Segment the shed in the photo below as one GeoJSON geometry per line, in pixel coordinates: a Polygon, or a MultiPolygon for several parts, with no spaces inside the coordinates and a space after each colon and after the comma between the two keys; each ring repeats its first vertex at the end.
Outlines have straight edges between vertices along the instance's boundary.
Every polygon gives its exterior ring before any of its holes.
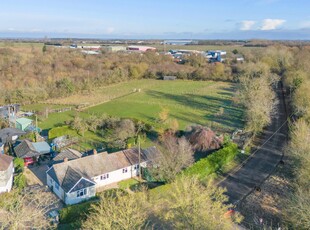
{"type": "Polygon", "coordinates": [[[32,124],[33,120],[26,118],[20,118],[16,119],[16,128],[17,128],[24,131],[26,130],[26,128],[32,124]]]}
{"type": "Polygon", "coordinates": [[[175,80],[178,78],[175,76],[165,76],[164,75],[163,80],[175,80]]]}
{"type": "Polygon", "coordinates": [[[49,144],[48,143],[43,141],[44,142],[33,142],[32,144],[35,150],[41,154],[46,154],[51,152],[51,148],[49,144]]]}

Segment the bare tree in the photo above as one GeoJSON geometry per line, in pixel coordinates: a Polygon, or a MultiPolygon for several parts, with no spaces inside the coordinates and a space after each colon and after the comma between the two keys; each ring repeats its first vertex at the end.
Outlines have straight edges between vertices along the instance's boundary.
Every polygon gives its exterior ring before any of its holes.
{"type": "Polygon", "coordinates": [[[310,183],[310,147],[309,143],[310,137],[310,126],[308,122],[303,119],[299,119],[293,126],[291,130],[291,140],[288,148],[288,152],[294,157],[296,161],[295,166],[295,171],[296,179],[293,184],[294,190],[291,195],[291,199],[287,203],[286,215],[288,220],[293,224],[296,229],[310,229],[310,189],[309,191],[310,183]]]}
{"type": "Polygon", "coordinates": [[[138,192],[140,193],[126,195],[119,193],[113,196],[101,196],[99,204],[92,204],[92,210],[88,216],[87,220],[84,222],[82,227],[83,229],[98,230],[104,229],[109,230],[116,229],[120,230],[143,229],[147,226],[148,222],[148,216],[151,209],[148,205],[147,196],[146,192],[138,192]]]}
{"type": "Polygon", "coordinates": [[[0,229],[10,229],[14,230],[25,229],[46,229],[50,227],[50,222],[47,216],[47,212],[56,204],[57,200],[53,194],[47,191],[43,191],[27,192],[20,193],[16,190],[14,190],[9,193],[3,194],[0,197],[0,229]]]}
{"type": "Polygon", "coordinates": [[[218,136],[209,128],[208,128],[201,126],[191,126],[187,132],[187,137],[190,143],[191,143],[195,150],[204,151],[212,149],[219,149],[223,142],[223,136],[218,136]]]}
{"type": "Polygon", "coordinates": [[[230,206],[225,204],[228,199],[223,193],[224,189],[211,185],[203,186],[196,177],[181,177],[171,184],[171,188],[166,193],[162,195],[163,198],[156,203],[157,207],[162,207],[154,211],[159,219],[157,225],[161,226],[160,229],[208,229],[213,230],[232,229],[234,220],[236,222],[240,222],[242,218],[237,214],[233,216],[226,216],[225,214],[230,206]]]}
{"type": "Polygon", "coordinates": [[[177,174],[190,165],[194,162],[192,146],[190,144],[184,137],[179,139],[167,134],[163,139],[162,143],[158,147],[160,151],[159,155],[153,161],[153,167],[150,168],[151,173],[156,179],[170,182],[174,180],[177,174]]]}

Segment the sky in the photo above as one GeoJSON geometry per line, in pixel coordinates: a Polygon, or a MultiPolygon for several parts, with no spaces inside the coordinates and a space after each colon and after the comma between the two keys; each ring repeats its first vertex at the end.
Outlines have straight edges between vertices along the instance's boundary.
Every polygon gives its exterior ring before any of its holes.
{"type": "Polygon", "coordinates": [[[310,0],[189,0],[74,0],[10,0],[1,2],[0,13],[0,38],[17,37],[41,38],[45,37],[84,38],[121,39],[257,39],[310,40],[310,0]]]}

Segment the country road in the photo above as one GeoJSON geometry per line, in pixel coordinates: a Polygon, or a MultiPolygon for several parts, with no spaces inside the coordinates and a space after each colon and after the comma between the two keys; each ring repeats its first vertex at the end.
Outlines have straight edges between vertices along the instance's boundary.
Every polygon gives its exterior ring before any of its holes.
{"type": "Polygon", "coordinates": [[[259,148],[254,153],[240,169],[229,174],[224,180],[220,182],[219,186],[226,187],[227,191],[226,194],[229,198],[229,202],[233,204],[237,204],[244,198],[253,191],[256,186],[260,186],[265,180],[275,169],[282,158],[283,148],[286,143],[288,128],[286,121],[287,119],[287,115],[285,101],[280,82],[276,91],[278,101],[276,114],[273,118],[271,123],[256,140],[254,144],[259,148]]]}

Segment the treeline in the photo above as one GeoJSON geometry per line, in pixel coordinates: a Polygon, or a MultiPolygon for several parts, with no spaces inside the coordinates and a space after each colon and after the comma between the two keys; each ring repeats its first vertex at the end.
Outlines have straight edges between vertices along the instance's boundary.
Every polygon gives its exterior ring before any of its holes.
{"type": "Polygon", "coordinates": [[[125,54],[104,53],[97,55],[86,55],[76,50],[61,48],[48,47],[42,50],[38,48],[26,49],[18,49],[14,48],[0,48],[0,104],[17,102],[22,103],[31,103],[50,98],[64,97],[74,94],[86,91],[90,91],[94,88],[118,82],[127,81],[131,79],[150,78],[157,78],[167,75],[174,75],[181,79],[186,79],[203,80],[207,79],[222,80],[232,80],[231,68],[220,63],[216,64],[209,64],[206,59],[200,56],[189,57],[188,61],[185,65],[181,65],[174,62],[172,58],[164,55],[159,55],[153,52],[125,54]]]}
{"type": "Polygon", "coordinates": [[[292,57],[287,69],[283,73],[284,75],[286,90],[289,97],[292,110],[292,122],[290,128],[290,140],[287,149],[287,153],[290,158],[293,158],[292,169],[294,175],[291,179],[292,191],[289,196],[290,200],[285,202],[286,206],[287,206],[285,214],[286,220],[293,229],[310,229],[310,158],[310,146],[309,142],[310,138],[310,94],[309,90],[310,82],[310,68],[309,64],[310,60],[310,47],[305,48],[296,48],[290,52],[290,56],[292,57]]]}
{"type": "Polygon", "coordinates": [[[283,77],[290,67],[293,60],[292,53],[295,48],[290,48],[283,46],[274,46],[276,47],[271,47],[261,50],[263,52],[252,52],[247,54],[247,58],[248,62],[236,67],[236,78],[239,83],[239,89],[235,101],[245,107],[246,131],[251,132],[254,136],[262,131],[264,127],[271,123],[272,116],[276,115],[275,105],[278,103],[276,95],[276,89],[280,87],[279,82],[283,80],[283,77]]]}

